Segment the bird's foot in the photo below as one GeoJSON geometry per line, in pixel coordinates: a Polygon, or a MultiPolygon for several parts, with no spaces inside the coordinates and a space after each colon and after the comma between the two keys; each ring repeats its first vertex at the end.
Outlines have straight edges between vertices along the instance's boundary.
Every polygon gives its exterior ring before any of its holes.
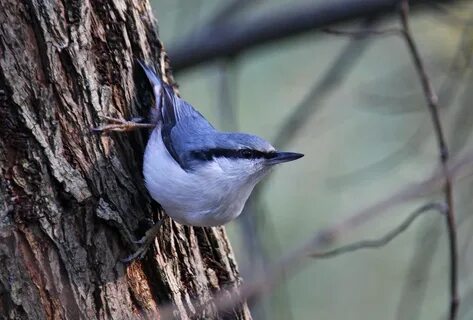
{"type": "Polygon", "coordinates": [[[94,132],[102,133],[103,132],[117,131],[120,132],[131,131],[142,128],[154,128],[155,124],[146,123],[142,123],[143,118],[135,118],[130,121],[118,118],[115,118],[107,116],[99,116],[103,119],[108,120],[109,124],[94,128],[90,129],[94,132]]]}
{"type": "Polygon", "coordinates": [[[132,241],[136,244],[140,245],[138,249],[134,253],[127,257],[120,260],[124,263],[128,263],[133,261],[137,259],[142,259],[147,252],[150,246],[159,232],[160,228],[164,222],[164,218],[162,218],[148,230],[142,238],[136,241],[132,241]]]}

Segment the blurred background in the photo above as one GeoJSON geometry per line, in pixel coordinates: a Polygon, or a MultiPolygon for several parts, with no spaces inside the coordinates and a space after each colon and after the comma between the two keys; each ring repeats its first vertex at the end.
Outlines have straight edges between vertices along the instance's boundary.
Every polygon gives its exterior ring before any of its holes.
{"type": "MultiPolygon", "coordinates": [[[[351,1],[354,5],[350,7],[347,0],[324,1],[268,0],[153,0],[152,4],[159,24],[159,33],[169,53],[181,94],[219,129],[257,134],[267,139],[280,149],[304,153],[304,158],[279,167],[256,189],[242,217],[226,226],[243,276],[247,280],[318,231],[414,182],[423,181],[438,165],[438,151],[430,116],[418,77],[404,41],[400,36],[389,34],[360,36],[334,34],[334,30],[356,31],[399,28],[399,16],[397,10],[368,11],[378,1],[351,1]],[[229,36],[241,29],[247,32],[237,40],[247,44],[242,49],[230,41],[228,53],[205,58],[203,64],[192,60],[206,46],[218,46],[229,36]],[[327,21],[325,26],[315,27],[312,15],[289,20],[283,18],[299,13],[319,12],[317,19],[327,21]],[[263,42],[251,42],[251,36],[262,30],[271,36],[263,42]],[[335,11],[323,11],[328,7],[346,12],[337,19],[328,19],[335,11]]],[[[359,251],[324,260],[306,260],[303,268],[288,276],[269,295],[251,303],[254,319],[444,319],[448,309],[448,281],[449,273],[448,244],[443,217],[433,212],[421,217],[405,232],[384,247],[359,251]]],[[[440,101],[441,116],[453,160],[473,150],[472,136],[473,116],[473,77],[471,65],[473,50],[473,1],[413,1],[410,15],[412,31],[440,101]]],[[[454,183],[455,210],[458,220],[461,307],[459,319],[473,319],[473,218],[472,179],[468,177],[454,183]]],[[[430,201],[444,199],[440,193],[400,205],[363,226],[337,238],[337,245],[380,237],[400,223],[416,208],[430,201]]]]}

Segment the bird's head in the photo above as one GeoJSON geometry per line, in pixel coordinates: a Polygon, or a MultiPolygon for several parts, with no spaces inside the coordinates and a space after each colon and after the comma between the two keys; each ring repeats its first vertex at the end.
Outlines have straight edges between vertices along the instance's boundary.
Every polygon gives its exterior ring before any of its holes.
{"type": "Polygon", "coordinates": [[[299,153],[277,151],[269,142],[257,136],[243,133],[233,133],[215,132],[207,140],[212,141],[211,146],[202,150],[193,150],[192,157],[203,165],[207,164],[219,170],[229,178],[240,179],[247,182],[253,182],[257,183],[274,165],[295,160],[304,156],[299,153]]]}

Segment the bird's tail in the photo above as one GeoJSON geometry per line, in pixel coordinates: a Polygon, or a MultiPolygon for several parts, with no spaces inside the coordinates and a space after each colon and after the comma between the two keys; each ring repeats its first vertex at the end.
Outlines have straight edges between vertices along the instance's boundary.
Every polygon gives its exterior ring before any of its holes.
{"type": "Polygon", "coordinates": [[[137,61],[140,65],[144,71],[148,79],[153,86],[162,86],[163,81],[157,75],[153,69],[152,69],[142,61],[138,59],[137,60],[137,61]]]}
{"type": "Polygon", "coordinates": [[[172,102],[174,99],[174,92],[172,87],[168,84],[163,81],[160,76],[158,76],[154,70],[143,62],[137,59],[138,64],[139,63],[146,75],[153,88],[155,99],[155,107],[151,111],[151,119],[153,123],[157,123],[162,116],[163,100],[172,102]]]}

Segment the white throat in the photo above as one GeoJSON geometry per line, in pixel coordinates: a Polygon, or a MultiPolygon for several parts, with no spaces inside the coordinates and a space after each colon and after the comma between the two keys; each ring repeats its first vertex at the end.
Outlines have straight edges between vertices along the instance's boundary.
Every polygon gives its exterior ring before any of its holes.
{"type": "Polygon", "coordinates": [[[254,168],[243,161],[251,161],[244,159],[237,159],[217,158],[205,163],[195,171],[184,171],[168,152],[162,140],[160,129],[156,128],[151,135],[145,150],[143,171],[146,186],[152,198],[161,204],[167,214],[179,223],[196,226],[215,226],[224,224],[240,215],[246,202],[254,187],[270,170],[260,168],[255,164],[254,168]]]}

